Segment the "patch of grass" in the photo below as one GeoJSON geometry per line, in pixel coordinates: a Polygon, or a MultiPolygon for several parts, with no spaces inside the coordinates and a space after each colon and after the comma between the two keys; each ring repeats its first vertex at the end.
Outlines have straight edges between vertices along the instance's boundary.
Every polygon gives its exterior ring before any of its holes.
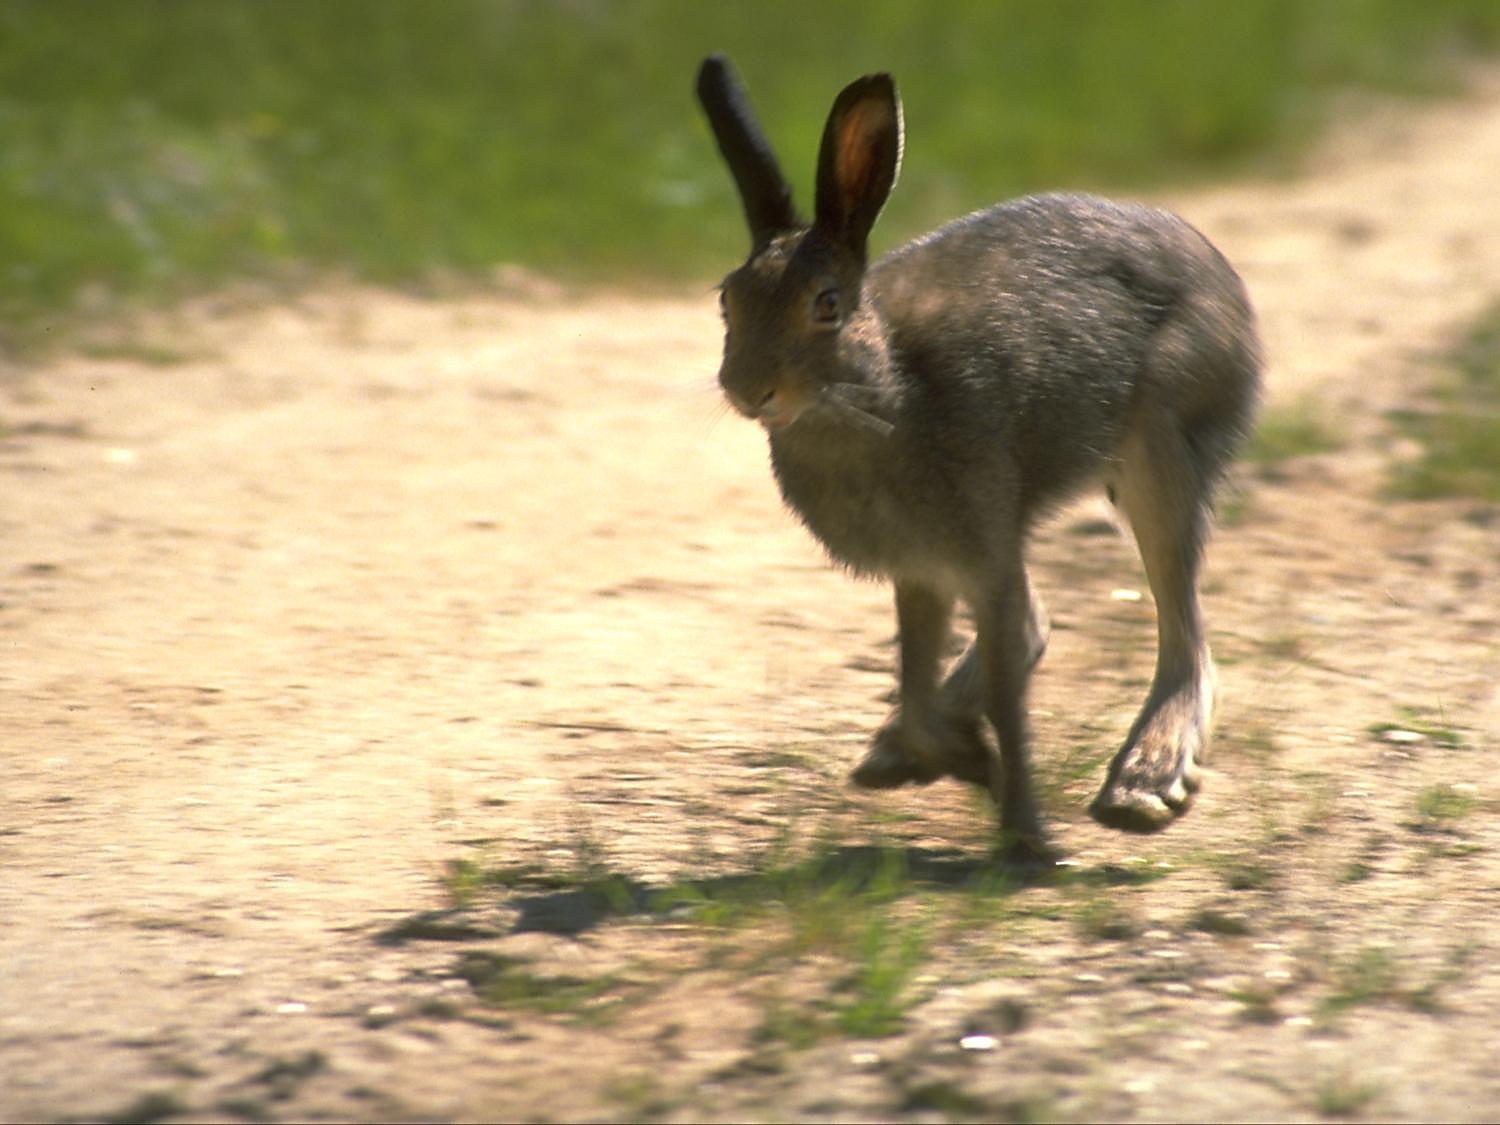
{"type": "Polygon", "coordinates": [[[158,1122],[192,1113],[192,1109],[177,1093],[162,1090],[145,1093],[114,1114],[107,1115],[102,1119],[110,1125],[153,1125],[158,1122]]]}
{"type": "Polygon", "coordinates": [[[672,1109],[674,1099],[665,1092],[658,1076],[647,1071],[631,1070],[617,1075],[605,1083],[602,1092],[604,1097],[621,1109],[625,1120],[642,1120],[659,1117],[672,1109]]]}
{"type": "Polygon", "coordinates": [[[904,1112],[936,1112],[944,1121],[965,1120],[996,1120],[994,1109],[987,1101],[969,1092],[951,1080],[939,1079],[917,1083],[906,1090],[902,1106],[904,1112]]]}
{"type": "Polygon", "coordinates": [[[445,864],[441,884],[451,906],[461,908],[469,905],[485,886],[490,885],[489,873],[479,863],[466,858],[450,860],[445,864]]]}
{"type": "Polygon", "coordinates": [[[1418,820],[1415,826],[1421,829],[1438,829],[1449,828],[1456,822],[1468,816],[1476,808],[1476,799],[1470,794],[1459,790],[1448,784],[1437,784],[1422,790],[1418,795],[1415,803],[1418,820]]]}
{"type": "Polygon", "coordinates": [[[1090,896],[1081,903],[1075,915],[1075,927],[1079,935],[1087,939],[1116,941],[1128,939],[1137,935],[1141,928],[1136,918],[1118,898],[1119,892],[1107,892],[1090,896]]]}
{"type": "MultiPolygon", "coordinates": [[[[1232,744],[1237,753],[1248,755],[1261,762],[1267,761],[1282,750],[1275,726],[1264,720],[1252,720],[1226,733],[1225,740],[1232,744]]],[[[1257,645],[1266,650],[1268,642],[1258,640],[1257,645]]]]}
{"type": "Polygon", "coordinates": [[[1408,500],[1462,497],[1500,504],[1500,301],[1474,322],[1468,333],[1442,362],[1442,380],[1430,409],[1405,414],[1396,420],[1403,435],[1421,445],[1421,455],[1393,470],[1391,493],[1408,500]]]}
{"type": "Polygon", "coordinates": [[[708,898],[695,915],[700,923],[718,926],[755,924],[772,934],[751,963],[757,971],[777,962],[798,962],[810,956],[833,958],[847,967],[815,1009],[785,1008],[774,1003],[768,1008],[764,1030],[797,1046],[808,1045],[834,1028],[847,1035],[865,1038],[885,1037],[899,1030],[912,1003],[911,981],[927,956],[926,924],[901,912],[899,900],[910,896],[913,887],[901,852],[882,850],[861,863],[846,866],[827,855],[772,871],[741,885],[727,902],[708,898]]]}
{"type": "MultiPolygon", "coordinates": [[[[1255,515],[1257,510],[1250,492],[1232,480],[1221,488],[1221,492],[1215,499],[1215,509],[1217,521],[1221,526],[1231,529],[1242,527],[1255,515]]],[[[1205,586],[1205,592],[1213,593],[1212,582],[1205,586]]]]}
{"type": "Polygon", "coordinates": [[[1259,638],[1256,643],[1261,654],[1273,661],[1299,664],[1305,662],[1310,654],[1308,636],[1304,633],[1294,629],[1282,629],[1259,638]]]}
{"type": "Polygon", "coordinates": [[[1091,787],[1113,750],[1108,742],[1099,738],[1091,738],[1074,743],[1062,752],[1040,763],[1037,772],[1043,803],[1066,803],[1070,794],[1081,788],[1091,787]]]}
{"type": "MultiPolygon", "coordinates": [[[[699,968],[754,979],[785,980],[789,972],[805,983],[793,1000],[780,988],[767,997],[758,1039],[799,1051],[832,1034],[875,1039],[899,1032],[910,1009],[924,998],[918,983],[934,926],[962,916],[969,921],[953,940],[966,940],[997,919],[996,905],[1018,892],[1021,884],[1003,868],[897,848],[847,845],[826,833],[808,852],[783,841],[766,852],[751,871],[648,888],[623,875],[574,869],[556,874],[525,865],[487,869],[468,861],[450,864],[446,882],[451,897],[471,904],[482,891],[497,892],[538,924],[557,915],[570,933],[627,915],[697,927],[707,940],[699,968]],[[606,898],[610,886],[618,887],[617,903],[606,898]]],[[[667,974],[644,967],[629,980],[607,975],[598,979],[540,974],[522,961],[487,952],[471,952],[454,971],[472,984],[478,997],[493,1007],[580,1019],[608,1018],[667,974]]],[[[471,910],[442,911],[440,932],[425,918],[402,923],[399,936],[445,936],[457,925],[467,937],[471,910]]]]}
{"type": "Polygon", "coordinates": [[[1408,731],[1437,746],[1450,749],[1459,749],[1466,745],[1465,731],[1449,724],[1441,708],[1436,708],[1436,717],[1430,709],[1405,705],[1399,708],[1400,716],[1398,720],[1373,724],[1367,729],[1376,737],[1386,739],[1391,732],[1408,731]]]}
{"type": "Polygon", "coordinates": [[[1226,910],[1211,906],[1204,906],[1195,911],[1190,922],[1191,928],[1200,932],[1229,937],[1247,936],[1255,930],[1248,915],[1239,910],[1226,910]]]}
{"type": "Polygon", "coordinates": [[[808,1049],[825,1039],[832,1031],[826,1013],[819,1008],[803,1004],[788,1003],[781,995],[774,995],[765,1001],[761,1022],[754,1032],[755,1041],[762,1044],[775,1043],[797,1051],[808,1049]]]}
{"type": "Polygon", "coordinates": [[[1297,791],[1308,795],[1298,811],[1299,831],[1304,836],[1321,835],[1330,832],[1337,822],[1340,807],[1337,783],[1320,772],[1304,771],[1297,776],[1297,791]]]}
{"type": "Polygon", "coordinates": [[[1236,856],[1228,859],[1219,870],[1227,888],[1237,891],[1266,890],[1273,884],[1275,872],[1270,863],[1259,856],[1236,856]]]}
{"type": "Polygon", "coordinates": [[[316,1050],[307,1050],[291,1056],[279,1056],[272,1059],[253,1077],[255,1081],[265,1086],[270,1097],[277,1101],[286,1101],[294,1095],[303,1083],[328,1069],[328,1061],[323,1052],[316,1050]]]}
{"type": "Polygon", "coordinates": [[[195,358],[193,353],[180,347],[141,339],[126,339],[106,342],[88,341],[78,348],[80,354],[88,358],[101,361],[119,361],[137,363],[155,367],[168,367],[183,364],[195,358]]]}
{"type": "Polygon", "coordinates": [[[835,1006],[835,1020],[840,1030],[849,1035],[861,1038],[878,1038],[893,1034],[902,1029],[906,1012],[914,1002],[910,988],[912,978],[927,956],[924,928],[919,924],[900,924],[884,914],[869,919],[859,940],[858,955],[853,971],[842,984],[835,1006]]]}
{"type": "MultiPolygon", "coordinates": [[[[626,914],[641,910],[644,889],[634,881],[602,865],[602,861],[580,863],[567,870],[546,869],[532,865],[508,865],[493,867],[466,858],[447,861],[441,884],[448,897],[451,910],[460,912],[473,905],[482,894],[496,890],[569,894],[579,899],[580,908],[599,915],[626,914]]],[[[389,931],[395,937],[412,936],[403,932],[422,923],[422,916],[398,924],[389,931]]],[[[448,924],[445,912],[438,912],[440,924],[448,924]]]]}
{"type": "Polygon", "coordinates": [[[1347,958],[1331,965],[1332,991],[1322,1001],[1321,1010],[1325,1016],[1334,1016],[1356,1006],[1399,999],[1403,995],[1397,965],[1389,949],[1381,946],[1365,946],[1347,958]]]}
{"type": "Polygon", "coordinates": [[[1317,1112],[1325,1116],[1336,1117],[1353,1117],[1365,1111],[1381,1092],[1379,1085],[1372,1082],[1357,1079],[1342,1071],[1335,1074],[1326,1075],[1318,1081],[1315,1092],[1315,1104],[1317,1112]]]}
{"type": "Polygon", "coordinates": [[[1468,974],[1470,965],[1478,949],[1473,943],[1462,943],[1449,951],[1442,965],[1427,983],[1410,990],[1404,999],[1413,1010],[1430,1015],[1440,1015],[1446,1008],[1443,994],[1445,990],[1462,981],[1468,974]]]}
{"type": "Polygon", "coordinates": [[[953,0],[940,19],[902,0],[706,5],[680,0],[557,4],[456,0],[441,3],[273,4],[250,0],[181,5],[162,0],[11,0],[0,7],[0,319],[10,343],[42,337],[64,311],[106,308],[118,294],[170,299],[240,275],[291,279],[331,267],[382,282],[486,275],[497,263],[515,263],[569,277],[699,277],[724,270],[746,247],[739,208],[690,93],[693,72],[705,53],[723,49],[736,58],[793,181],[807,185],[828,103],[849,76],[889,68],[905,89],[911,158],[879,238],[885,246],[980,204],[1044,186],[1126,186],[1235,171],[1268,153],[1295,152],[1328,112],[1332,93],[1352,86],[1415,93],[1452,89],[1455,57],[1500,45],[1500,11],[1485,0],[1346,0],[1338,5],[1256,0],[1226,6],[1171,0],[1140,6],[1089,0],[1066,4],[953,0]]]}
{"type": "Polygon", "coordinates": [[[1259,420],[1246,448],[1245,459],[1260,466],[1271,466],[1292,458],[1338,451],[1345,443],[1326,417],[1327,409],[1309,401],[1266,411],[1259,420]]]}
{"type": "Polygon", "coordinates": [[[785,925],[787,951],[794,954],[848,951],[860,921],[870,909],[911,892],[903,854],[889,849],[840,849],[826,844],[803,858],[792,857],[789,847],[774,847],[751,873],[708,880],[686,880],[658,890],[650,896],[649,908],[656,913],[676,913],[709,928],[733,928],[774,918],[785,925]]]}
{"type": "Polygon", "coordinates": [[[1257,983],[1230,992],[1230,998],[1240,1004],[1239,1017],[1246,1022],[1268,1025],[1279,1023],[1282,1017],[1276,1005],[1280,994],[1276,989],[1257,983]]]}
{"type": "Polygon", "coordinates": [[[595,1023],[607,1021],[619,1012],[624,1001],[641,992],[641,985],[613,975],[590,978],[534,973],[525,960],[482,951],[469,951],[458,963],[454,973],[470,983],[479,999],[488,1005],[500,1009],[570,1017],[579,1021],[595,1023]]]}

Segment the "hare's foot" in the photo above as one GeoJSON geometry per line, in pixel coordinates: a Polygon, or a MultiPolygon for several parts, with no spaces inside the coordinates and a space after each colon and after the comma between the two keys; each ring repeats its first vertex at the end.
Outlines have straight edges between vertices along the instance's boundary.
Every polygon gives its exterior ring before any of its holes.
{"type": "Polygon", "coordinates": [[[1043,876],[1055,868],[1061,856],[1040,833],[1034,836],[1002,832],[995,853],[995,859],[1024,882],[1030,882],[1043,876]]]}
{"type": "Polygon", "coordinates": [[[1206,754],[1210,717],[1211,692],[1195,686],[1169,695],[1158,705],[1148,707],[1110,766],[1106,782],[1088,810],[1095,820],[1108,827],[1140,834],[1160,831],[1188,810],[1201,786],[1200,763],[1206,754]]]}
{"type": "Polygon", "coordinates": [[[923,721],[913,722],[898,712],[877,732],[867,753],[851,772],[850,781],[861,788],[886,789],[908,784],[927,785],[947,775],[987,789],[990,776],[990,750],[981,737],[979,719],[970,716],[934,715],[923,721]]]}
{"type": "Polygon", "coordinates": [[[865,755],[850,773],[850,782],[859,788],[874,789],[896,788],[906,784],[927,785],[942,776],[941,770],[934,764],[911,752],[899,718],[893,718],[878,731],[865,755]]]}

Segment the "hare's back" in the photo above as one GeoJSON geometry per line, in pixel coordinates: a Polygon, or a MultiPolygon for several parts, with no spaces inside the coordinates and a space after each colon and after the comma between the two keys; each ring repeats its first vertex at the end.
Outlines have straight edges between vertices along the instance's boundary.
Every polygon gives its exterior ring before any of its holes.
{"type": "Polygon", "coordinates": [[[1048,322],[1074,320],[1099,324],[1102,316],[1127,329],[1146,330],[1186,294],[1208,290],[1239,294],[1243,289],[1228,262],[1187,222],[1167,211],[1085,195],[1053,194],[1027,197],[979,211],[953,221],[883,257],[871,270],[871,282],[887,317],[917,329],[929,317],[951,331],[982,322],[1009,311],[1045,314],[1048,322]]]}
{"type": "MultiPolygon", "coordinates": [[[[932,392],[923,396],[942,431],[970,445],[988,434],[1012,450],[1044,492],[1066,488],[1114,454],[1140,392],[1182,398],[1187,379],[1161,367],[1162,333],[1189,333],[1192,351],[1220,349],[1222,341],[1254,337],[1248,303],[1236,273],[1203,236],[1179,217],[1160,210],[1080,195],[1033,196],[967,215],[883,257],[870,271],[871,290],[886,322],[893,348],[910,379],[932,392]]],[[[1252,365],[1233,378],[1254,380],[1252,365]]]]}

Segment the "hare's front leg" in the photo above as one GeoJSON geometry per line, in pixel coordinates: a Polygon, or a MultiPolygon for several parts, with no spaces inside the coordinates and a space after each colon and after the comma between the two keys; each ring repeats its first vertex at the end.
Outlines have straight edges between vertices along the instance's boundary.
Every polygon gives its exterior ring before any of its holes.
{"type": "Polygon", "coordinates": [[[950,773],[983,784],[987,777],[989,753],[978,733],[978,713],[971,715],[947,707],[946,688],[940,693],[938,675],[949,636],[954,596],[923,585],[897,581],[896,604],[899,634],[899,705],[872,741],[871,749],[851,773],[851,782],[866,789],[892,788],[908,783],[927,784],[950,773]]]}
{"type": "Polygon", "coordinates": [[[1215,695],[1215,673],[1203,627],[1196,582],[1209,516],[1208,483],[1193,456],[1191,444],[1177,430],[1163,427],[1148,439],[1138,439],[1128,448],[1118,496],[1134,532],[1157,608],[1159,641],[1156,669],[1150,693],[1123,746],[1112,762],[1104,785],[1089,809],[1096,820],[1110,827],[1137,832],[1159,831],[1189,808],[1200,785],[1199,767],[1207,753],[1215,695]]]}
{"type": "Polygon", "coordinates": [[[1050,860],[1051,854],[1043,831],[1032,784],[1026,720],[1026,692],[1029,676],[1046,639],[1021,561],[1017,556],[992,586],[985,598],[974,605],[978,627],[977,644],[985,694],[985,712],[994,728],[1000,751],[999,761],[992,765],[990,791],[997,808],[1006,848],[1014,857],[1030,862],[1050,860]]]}
{"type": "MultiPolygon", "coordinates": [[[[987,686],[977,638],[955,664],[943,684],[939,694],[938,711],[940,724],[951,732],[960,732],[963,737],[951,744],[947,770],[955,779],[977,785],[987,791],[991,788],[991,758],[979,733],[980,726],[986,721],[987,686]]],[[[1029,611],[1025,625],[1025,667],[1028,675],[1044,655],[1050,634],[1050,623],[1043,606],[1032,590],[1029,594],[1029,611]]]]}

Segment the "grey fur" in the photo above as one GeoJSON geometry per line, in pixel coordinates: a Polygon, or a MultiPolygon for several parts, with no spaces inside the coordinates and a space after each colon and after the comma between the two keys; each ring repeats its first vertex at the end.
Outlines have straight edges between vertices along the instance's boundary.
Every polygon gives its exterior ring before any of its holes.
{"type": "MultiPolygon", "coordinates": [[[[881,787],[953,775],[986,787],[995,798],[1004,832],[1024,853],[1047,854],[1030,786],[1024,711],[1025,680],[1046,644],[1046,620],[1028,585],[1022,558],[1025,534],[1052,507],[1092,485],[1105,485],[1132,522],[1158,606],[1161,641],[1153,690],[1090,811],[1106,825],[1146,832],[1162,827],[1191,804],[1208,738],[1215,681],[1197,603],[1196,578],[1214,487],[1252,421],[1262,365],[1251,306],[1241,281],[1222,255],[1185,221],[1164,211],[1080,195],[1040,195],[976,211],[865,266],[865,238],[894,180],[901,150],[901,117],[893,83],[878,74],[854,82],[839,95],[823,136],[815,221],[772,232],[752,229],[756,250],[723,284],[727,336],[719,381],[736,410],[768,426],[773,471],[788,504],[838,561],[855,572],[894,580],[901,637],[901,702],[852,776],[857,784],[881,787]],[[954,600],[967,601],[979,626],[976,643],[942,683],[937,676],[954,600]],[[990,750],[981,716],[994,733],[1000,757],[990,750]]],[[[757,189],[743,158],[735,172],[741,189],[772,196],[785,185],[768,154],[767,184],[757,189]]],[[[760,137],[740,93],[734,105],[748,136],[760,137]]],[[[738,92],[725,60],[704,63],[738,92]]]]}

